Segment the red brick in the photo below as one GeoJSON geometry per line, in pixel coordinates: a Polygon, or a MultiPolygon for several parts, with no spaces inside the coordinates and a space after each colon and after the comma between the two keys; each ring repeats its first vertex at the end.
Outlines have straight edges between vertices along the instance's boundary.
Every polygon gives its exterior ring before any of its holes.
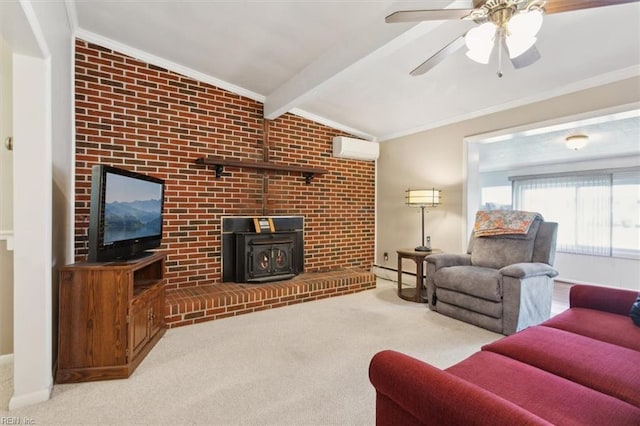
{"type": "MultiPolygon", "coordinates": [[[[219,155],[235,159],[262,160],[264,134],[263,105],[258,102],[81,40],[76,40],[76,95],[84,97],[76,101],[76,202],[75,235],[86,236],[91,166],[100,162],[161,177],[166,180],[167,203],[163,247],[168,253],[167,289],[178,289],[209,285],[221,281],[220,255],[194,256],[194,252],[205,246],[212,253],[220,253],[220,217],[230,215],[300,215],[305,217],[305,268],[307,272],[353,267],[368,270],[374,262],[374,217],[375,163],[332,158],[332,137],[345,133],[291,114],[286,114],[267,123],[270,161],[285,164],[312,166],[327,169],[329,174],[317,176],[308,187],[301,176],[292,173],[264,173],[246,169],[228,168],[233,176],[215,179],[213,169],[196,165],[195,159],[208,155],[219,155]],[[178,237],[168,235],[190,220],[202,220],[203,224],[178,237]],[[263,178],[267,174],[269,193],[263,194],[263,178]],[[197,275],[187,269],[191,265],[199,265],[197,275]]],[[[84,260],[87,252],[86,239],[76,238],[76,260],[84,260]]]]}

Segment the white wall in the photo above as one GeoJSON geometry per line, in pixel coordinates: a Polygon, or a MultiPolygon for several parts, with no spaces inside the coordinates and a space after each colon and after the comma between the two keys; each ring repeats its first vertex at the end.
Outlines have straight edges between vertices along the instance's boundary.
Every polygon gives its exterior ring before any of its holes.
{"type": "Polygon", "coordinates": [[[51,259],[51,185],[49,92],[50,88],[49,71],[49,61],[28,56],[14,55],[14,137],[15,141],[14,156],[15,163],[14,182],[19,183],[14,202],[15,251],[14,256],[14,393],[10,403],[11,409],[48,399],[52,384],[52,355],[51,259]],[[30,167],[21,167],[28,163],[30,167]]]}
{"type": "Polygon", "coordinates": [[[51,392],[54,351],[54,297],[57,272],[54,266],[68,262],[72,251],[70,210],[72,165],[72,88],[71,33],[64,2],[38,2],[5,0],[1,4],[2,34],[13,53],[14,201],[14,391],[10,403],[11,409],[46,400],[51,392]],[[52,237],[54,228],[61,241],[54,242],[52,237]]]}
{"type": "Polygon", "coordinates": [[[0,355],[13,354],[13,253],[12,248],[13,240],[13,153],[4,146],[6,138],[12,136],[12,53],[2,37],[0,37],[0,181],[0,355]]]}
{"type": "Polygon", "coordinates": [[[632,259],[580,255],[565,253],[557,253],[555,265],[553,266],[561,273],[557,279],[575,283],[592,284],[631,289],[631,290],[640,291],[640,260],[632,259]]]}
{"type": "MultiPolygon", "coordinates": [[[[472,195],[477,192],[478,184],[477,174],[467,183],[467,158],[477,161],[477,152],[464,140],[468,137],[579,114],[629,104],[640,101],[640,77],[636,77],[493,114],[381,143],[378,164],[377,194],[378,204],[377,244],[375,262],[379,266],[396,269],[396,250],[405,247],[415,247],[420,238],[420,221],[419,210],[406,207],[403,202],[404,189],[436,186],[442,189],[443,204],[429,213],[426,219],[426,233],[432,235],[432,246],[450,252],[464,252],[468,239],[467,218],[475,213],[478,204],[467,203],[467,191],[472,195]],[[383,255],[386,251],[390,258],[385,263],[383,255]]],[[[409,262],[404,268],[415,271],[415,266],[409,262]]]]}

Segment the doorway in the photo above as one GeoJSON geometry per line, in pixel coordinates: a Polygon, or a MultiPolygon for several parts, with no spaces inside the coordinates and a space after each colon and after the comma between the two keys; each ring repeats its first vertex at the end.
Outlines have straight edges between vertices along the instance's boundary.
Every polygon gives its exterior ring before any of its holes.
{"type": "Polygon", "coordinates": [[[13,172],[12,133],[12,54],[6,42],[0,36],[0,182],[0,381],[1,385],[0,400],[0,409],[7,409],[9,401],[13,392],[13,255],[13,172]]]}

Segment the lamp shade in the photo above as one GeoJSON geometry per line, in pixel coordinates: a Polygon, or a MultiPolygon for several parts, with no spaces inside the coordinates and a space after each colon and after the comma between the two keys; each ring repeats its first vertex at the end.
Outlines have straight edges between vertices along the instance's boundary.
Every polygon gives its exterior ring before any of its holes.
{"type": "Polygon", "coordinates": [[[440,196],[441,190],[433,188],[432,189],[428,189],[412,190],[410,189],[406,191],[406,204],[410,206],[418,206],[416,207],[424,206],[437,207],[440,203],[440,196]]]}

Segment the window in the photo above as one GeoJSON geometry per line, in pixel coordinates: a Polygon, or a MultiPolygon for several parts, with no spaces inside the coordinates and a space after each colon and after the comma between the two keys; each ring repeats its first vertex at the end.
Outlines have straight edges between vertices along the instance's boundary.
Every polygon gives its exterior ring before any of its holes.
{"type": "Polygon", "coordinates": [[[602,256],[631,257],[640,257],[640,170],[631,171],[603,171],[586,174],[563,174],[543,176],[513,177],[513,204],[516,209],[540,212],[546,220],[559,222],[557,250],[562,252],[602,256]]]}
{"type": "Polygon", "coordinates": [[[613,256],[620,257],[640,257],[640,172],[613,173],[612,196],[612,246],[613,256]]]}
{"type": "Polygon", "coordinates": [[[490,186],[481,188],[481,210],[494,210],[498,209],[505,210],[511,210],[512,197],[511,194],[511,186],[507,185],[501,186],[490,186]]]}

